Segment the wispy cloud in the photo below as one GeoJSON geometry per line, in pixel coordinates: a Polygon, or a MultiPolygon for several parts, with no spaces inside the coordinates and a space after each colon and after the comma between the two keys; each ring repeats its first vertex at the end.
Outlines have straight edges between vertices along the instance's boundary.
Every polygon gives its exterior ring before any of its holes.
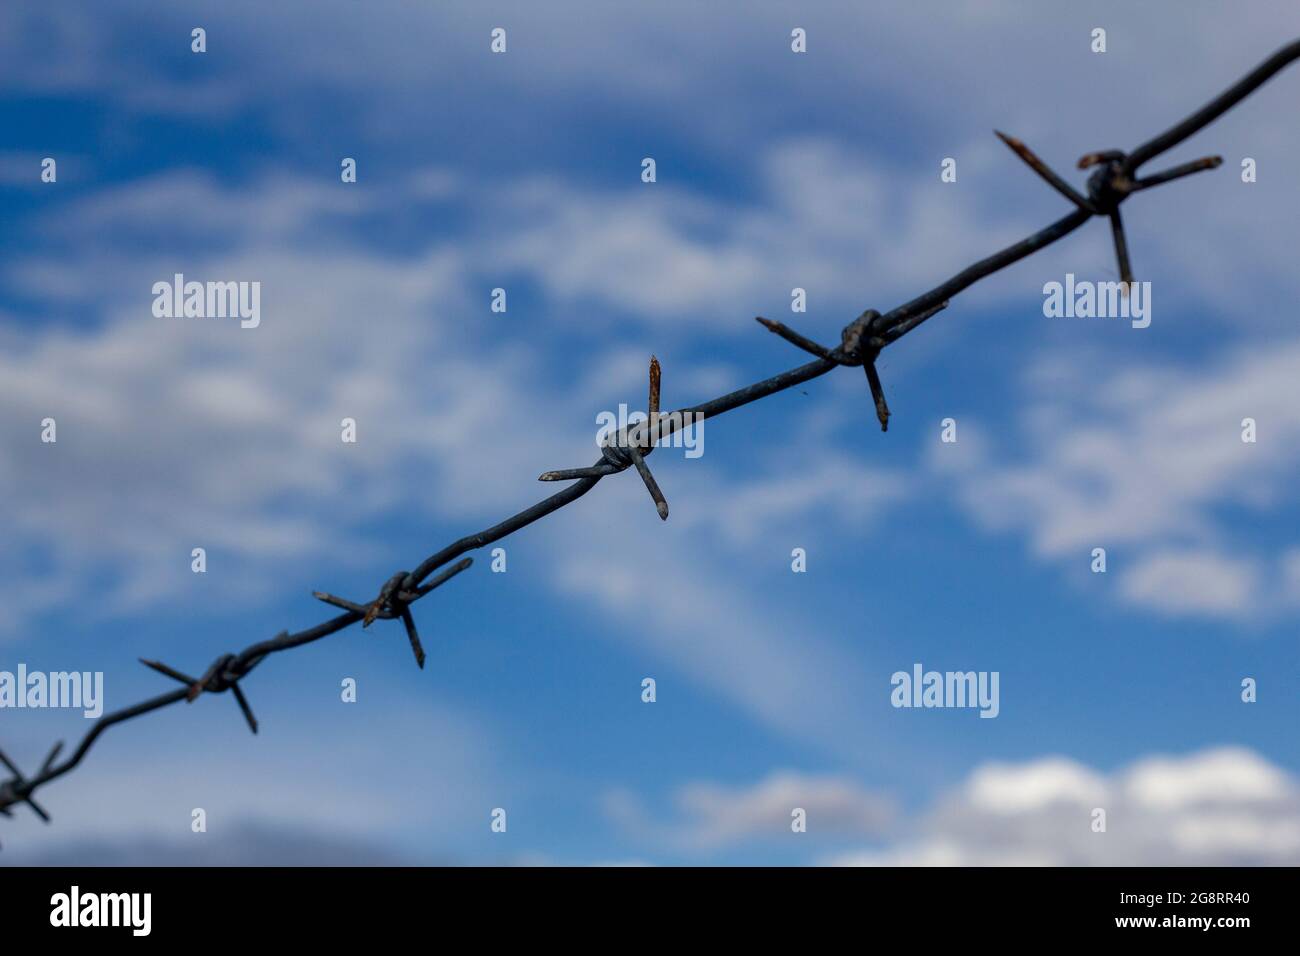
{"type": "Polygon", "coordinates": [[[956,446],[934,446],[929,456],[934,470],[951,478],[962,506],[985,527],[1022,532],[1037,556],[1087,567],[1093,547],[1108,550],[1108,574],[1120,578],[1120,592],[1128,602],[1165,613],[1248,619],[1285,608],[1277,583],[1285,577],[1285,552],[1242,539],[1230,513],[1260,514],[1300,504],[1289,479],[1300,465],[1300,410],[1293,401],[1294,383],[1300,375],[1300,343],[1285,341],[1241,349],[1209,364],[1102,363],[1094,356],[1057,357],[1027,376],[1016,456],[1008,441],[993,441],[976,422],[963,423],[956,446]],[[1255,420],[1256,442],[1243,441],[1243,419],[1255,420]]]}
{"type": "Polygon", "coordinates": [[[841,865],[1220,865],[1295,865],[1300,859],[1300,787],[1294,777],[1249,749],[1221,747],[1176,757],[1150,756],[1107,775],[1065,758],[1050,757],[1018,764],[991,763],[978,767],[957,791],[939,801],[935,809],[915,823],[915,835],[875,849],[832,856],[826,862],[841,865]],[[1105,831],[1094,829],[1097,808],[1105,811],[1105,831]]]}
{"type": "Polygon", "coordinates": [[[815,839],[878,836],[886,832],[898,812],[892,800],[843,777],[778,771],[749,786],[724,786],[705,782],[685,783],[672,794],[673,817],[656,818],[634,794],[621,790],[607,791],[602,800],[606,814],[638,839],[672,847],[678,851],[705,852],[736,844],[759,844],[790,837],[797,810],[805,811],[800,822],[815,839]]]}

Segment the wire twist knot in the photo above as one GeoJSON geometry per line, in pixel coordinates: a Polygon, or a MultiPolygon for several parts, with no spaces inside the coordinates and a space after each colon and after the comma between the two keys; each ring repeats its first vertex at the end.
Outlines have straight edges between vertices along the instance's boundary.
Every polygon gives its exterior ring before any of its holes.
{"type": "Polygon", "coordinates": [[[237,654],[227,653],[216,660],[202,678],[191,687],[188,697],[189,701],[195,699],[203,692],[222,693],[233,688],[244,675],[242,671],[233,666],[238,660],[237,654]]]}
{"type": "Polygon", "coordinates": [[[422,669],[427,659],[409,606],[449,579],[472,565],[473,559],[467,557],[440,572],[425,584],[418,584],[411,572],[402,570],[394,574],[385,582],[376,598],[367,604],[361,604],[323,592],[313,592],[316,598],[328,604],[345,609],[360,618],[364,629],[376,620],[400,619],[404,624],[410,645],[418,666],[422,669]]]}
{"type": "Polygon", "coordinates": [[[622,472],[633,465],[633,461],[629,448],[627,429],[622,429],[614,436],[604,441],[600,446],[602,458],[613,468],[618,472],[622,472]]]}
{"type": "Polygon", "coordinates": [[[1119,210],[1120,204],[1132,193],[1198,172],[1216,168],[1222,163],[1222,156],[1210,156],[1179,165],[1163,172],[1139,178],[1134,175],[1142,160],[1117,149],[1104,150],[1086,154],[1078,160],[1077,166],[1080,170],[1097,167],[1087,181],[1087,197],[1081,194],[1054,171],[1020,140],[995,130],[996,135],[1045,181],[1083,212],[1091,216],[1104,216],[1110,220],[1119,273],[1125,292],[1133,281],[1126,238],[1119,210]]]}
{"type": "Polygon", "coordinates": [[[620,429],[600,443],[602,461],[591,467],[550,471],[539,476],[540,481],[551,481],[581,479],[598,479],[635,467],[656,506],[659,516],[665,521],[669,515],[669,507],[644,458],[652,452],[659,435],[661,378],[661,367],[656,357],[651,356],[649,370],[648,414],[645,420],[620,429]]]}
{"type": "Polygon", "coordinates": [[[862,367],[866,376],[882,431],[887,431],[890,412],[875,364],[883,348],[947,306],[947,301],[943,301],[890,329],[879,328],[881,314],[873,309],[867,309],[841,331],[841,346],[831,350],[781,323],[760,316],[755,319],[766,328],[797,347],[828,362],[849,367],[862,367]]]}
{"type": "Polygon", "coordinates": [[[243,663],[238,655],[227,653],[216,659],[200,678],[196,679],[159,661],[140,659],[144,665],[180,683],[188,685],[184,698],[190,704],[205,692],[222,693],[228,690],[232,692],[245,719],[254,735],[258,732],[258,723],[240,686],[239,682],[261,658],[257,658],[251,663],[243,663]]]}

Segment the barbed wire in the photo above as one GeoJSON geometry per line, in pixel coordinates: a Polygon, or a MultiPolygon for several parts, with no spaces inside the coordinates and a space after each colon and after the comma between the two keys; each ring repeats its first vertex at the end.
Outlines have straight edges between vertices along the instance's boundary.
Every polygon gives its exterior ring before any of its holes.
{"type": "Polygon", "coordinates": [[[1131,194],[1221,165],[1221,156],[1206,157],[1140,178],[1137,169],[1207,126],[1300,56],[1300,39],[1282,48],[1227,90],[1179,123],[1129,152],[1111,149],[1088,154],[1078,160],[1078,169],[1092,169],[1084,194],[1075,189],[1015,137],[996,133],[1026,164],[1076,208],[1072,212],[1022,240],[974,264],[887,314],[867,309],[842,330],[840,344],[830,349],[780,323],[759,316],[756,321],[798,348],[815,356],[815,360],[712,400],[671,413],[659,413],[661,366],[650,358],[648,418],[624,426],[602,444],[601,458],[589,467],[543,472],[539,481],[574,481],[565,489],[483,531],[459,539],[426,558],[413,570],[393,573],[373,600],[363,604],[318,591],[314,597],[345,612],[306,630],[277,636],[218,658],[196,679],[159,661],[141,659],[146,666],[180,683],[182,687],[99,717],[69,757],[57,763],[64,743],[55,743],[38,772],[28,777],[1,751],[0,760],[12,776],[0,784],[0,814],[11,816],[14,805],[24,803],[47,824],[51,817],[35,799],[37,789],[74,770],[108,728],[183,701],[191,703],[203,694],[231,691],[252,733],[259,727],[240,683],[269,656],[313,643],[359,622],[366,629],[376,620],[401,620],[418,666],[423,668],[426,658],[410,607],[471,565],[473,559],[461,556],[497,541],[578,500],[603,479],[635,467],[663,520],[668,518],[669,506],[646,462],[657,442],[690,423],[713,417],[819,377],[840,366],[863,368],[881,430],[887,430],[890,413],[875,362],[881,352],[946,307],[952,297],[977,282],[1069,235],[1093,217],[1108,218],[1123,292],[1133,281],[1120,206],[1131,194]]]}

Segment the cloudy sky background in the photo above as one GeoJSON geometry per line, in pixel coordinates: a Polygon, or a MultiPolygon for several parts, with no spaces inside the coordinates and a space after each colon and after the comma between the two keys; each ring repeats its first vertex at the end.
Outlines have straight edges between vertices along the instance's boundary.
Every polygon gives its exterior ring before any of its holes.
{"type": "MultiPolygon", "coordinates": [[[[1079,154],[1137,144],[1191,111],[1300,31],[1292,5],[1150,4],[774,4],[433,4],[371,2],[5,4],[0,22],[0,522],[1,668],[104,670],[109,708],[168,688],[134,659],[154,656],[194,673],[219,654],[322,618],[313,588],[367,598],[394,571],[541,498],[539,472],[591,463],[597,412],[643,406],[648,355],[664,363],[664,404],[685,406],[801,363],[801,354],[753,323],[763,313],[829,342],[866,306],[886,310],[1067,210],[993,135],[994,127],[1021,137],[1070,179],[1079,154]],[[154,318],[150,288],[173,275],[262,282],[262,324],[154,318]],[[39,183],[41,157],[58,158],[59,183],[39,183]],[[789,315],[792,287],[808,289],[809,313],[789,315]],[[339,442],[340,418],[358,420],[358,444],[339,442]],[[358,159],[358,183],[339,182],[342,157],[358,159]],[[189,573],[194,546],[208,549],[208,573],[189,573]],[[208,53],[190,53],[192,27],[207,28],[208,53]],[[794,26],[808,30],[808,54],[789,52],[794,26]],[[38,440],[45,416],[58,419],[58,444],[38,440]],[[642,157],[657,159],[658,183],[640,183],[642,157]],[[508,30],[508,54],[488,52],[496,26],[508,30]],[[1089,52],[1092,28],[1107,29],[1108,52],[1089,52]],[[508,313],[488,309],[495,286],[508,289],[508,313]],[[939,182],[943,158],[957,159],[958,182],[939,182]]],[[[651,462],[673,510],[662,524],[634,475],[607,480],[574,506],[506,541],[508,573],[477,566],[416,608],[430,662],[416,671],[399,626],[380,623],[267,662],[245,685],[263,729],[252,739],[230,699],[213,697],[111,730],[76,772],[41,792],[56,821],[3,820],[4,863],[1300,863],[1299,493],[1300,335],[1294,325],[1298,76],[1287,73],[1154,167],[1221,152],[1223,168],[1134,198],[1124,207],[1136,274],[1152,283],[1153,325],[1043,318],[1043,282],[1118,278],[1101,221],[972,289],[880,362],[894,417],[881,435],[860,372],[843,371],[707,423],[701,459],[662,449],[651,462]],[[935,669],[1000,671],[1001,715],[892,709],[889,676],[918,662],[935,669]],[[1108,549],[1108,573],[1088,572],[1093,547],[1108,549]],[[808,833],[789,832],[792,806],[808,810],[808,833]],[[508,833],[489,831],[491,808],[507,808],[508,833]],[[339,702],[342,678],[358,680],[358,703],[339,702]],[[939,443],[943,418],[958,420],[958,443],[939,443]],[[190,833],[191,808],[207,810],[208,833],[190,833]],[[1242,678],[1259,681],[1259,702],[1240,702],[1242,678]],[[790,573],[793,547],[807,549],[808,573],[790,573]],[[1245,416],[1259,421],[1256,445],[1239,441],[1245,416]],[[658,680],[658,703],[640,702],[644,676],[658,680]],[[1108,833],[1088,828],[1096,806],[1108,809],[1108,833]],[[1258,162],[1258,183],[1239,181],[1245,156],[1258,162]]],[[[70,712],[0,711],[0,747],[27,768],[89,725],[70,712]]]]}

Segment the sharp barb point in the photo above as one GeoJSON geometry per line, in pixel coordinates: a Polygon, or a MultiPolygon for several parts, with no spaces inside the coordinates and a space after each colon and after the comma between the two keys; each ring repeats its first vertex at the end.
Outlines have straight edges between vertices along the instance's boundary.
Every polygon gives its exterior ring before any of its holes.
{"type": "Polygon", "coordinates": [[[661,366],[656,357],[652,355],[650,359],[649,370],[649,380],[648,413],[652,416],[659,412],[660,408],[661,382],[661,366]]]}
{"type": "Polygon", "coordinates": [[[367,605],[361,605],[356,603],[325,592],[314,591],[313,596],[317,599],[332,606],[358,614],[365,615],[368,611],[367,605]]]}
{"type": "Polygon", "coordinates": [[[797,347],[818,357],[826,360],[835,361],[834,356],[830,350],[784,325],[784,324],[760,317],[755,317],[766,328],[797,347]]]}
{"type": "Polygon", "coordinates": [[[58,741],[53,747],[47,756],[42,766],[41,773],[43,774],[47,772],[56,760],[64,745],[64,741],[58,741]]]}
{"type": "Polygon", "coordinates": [[[191,685],[195,683],[195,679],[185,674],[174,669],[160,661],[139,658],[140,662],[151,669],[183,684],[191,685]]]}
{"type": "Polygon", "coordinates": [[[863,365],[874,402],[878,419],[881,425],[881,431],[886,433],[890,414],[883,391],[882,385],[875,367],[874,357],[863,365]]]}
{"type": "Polygon", "coordinates": [[[592,477],[601,477],[606,473],[598,467],[587,466],[583,468],[548,471],[539,476],[538,481],[556,481],[580,479],[592,477]]]}
{"type": "Polygon", "coordinates": [[[1115,209],[1110,215],[1113,240],[1121,282],[1125,287],[1133,282],[1126,238],[1119,209],[1115,209]]]}
{"type": "Polygon", "coordinates": [[[666,520],[668,512],[668,504],[647,465],[639,449],[629,444],[628,449],[635,466],[656,506],[661,519],[666,520]]]}
{"type": "Polygon", "coordinates": [[[420,669],[424,669],[425,655],[410,608],[403,608],[402,618],[415,659],[420,669]]]}
{"type": "Polygon", "coordinates": [[[1137,179],[1133,185],[1134,190],[1140,190],[1163,184],[1193,174],[1218,168],[1222,163],[1222,156],[1210,156],[1179,165],[1167,170],[1137,179]]]}
{"type": "Polygon", "coordinates": [[[24,800],[28,805],[41,819],[44,823],[48,824],[52,821],[50,816],[30,795],[24,800]]]}
{"type": "Polygon", "coordinates": [[[231,685],[231,690],[237,702],[239,707],[249,726],[252,733],[257,735],[258,731],[258,723],[242,690],[237,683],[231,685]]]}
{"type": "Polygon", "coordinates": [[[1090,202],[1056,173],[1019,139],[995,130],[996,135],[1023,161],[1045,181],[1077,207],[1092,212],[1092,206],[1090,202]]]}

